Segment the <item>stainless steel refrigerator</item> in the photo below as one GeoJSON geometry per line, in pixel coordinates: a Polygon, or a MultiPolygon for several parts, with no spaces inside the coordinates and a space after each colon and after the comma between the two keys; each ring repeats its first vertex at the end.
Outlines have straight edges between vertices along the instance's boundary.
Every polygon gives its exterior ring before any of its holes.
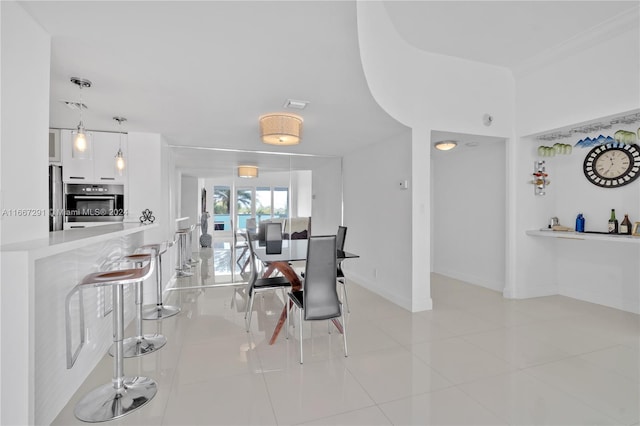
{"type": "Polygon", "coordinates": [[[62,176],[62,166],[50,165],[49,168],[49,228],[50,232],[53,231],[63,230],[64,214],[64,200],[62,176]]]}

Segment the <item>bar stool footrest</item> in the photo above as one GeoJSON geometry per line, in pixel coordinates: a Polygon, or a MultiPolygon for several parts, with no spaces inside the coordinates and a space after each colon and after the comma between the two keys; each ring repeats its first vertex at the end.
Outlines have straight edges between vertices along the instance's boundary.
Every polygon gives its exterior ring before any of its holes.
{"type": "MultiPolygon", "coordinates": [[[[156,334],[146,334],[141,337],[143,338],[134,337],[130,337],[123,340],[123,358],[130,358],[146,355],[154,352],[162,348],[166,344],[167,340],[164,335],[156,334]]],[[[109,355],[114,356],[114,346],[113,344],[109,350],[109,355]]]]}
{"type": "Polygon", "coordinates": [[[154,305],[150,305],[146,307],[143,307],[143,312],[142,316],[144,320],[159,320],[173,316],[178,314],[182,310],[178,307],[165,305],[160,306],[154,305]]]}
{"type": "Polygon", "coordinates": [[[158,388],[156,382],[152,379],[145,377],[124,377],[124,387],[121,389],[115,389],[112,384],[105,384],[95,389],[83,397],[78,403],[75,408],[74,413],[79,420],[87,422],[102,422],[112,420],[126,415],[141,407],[151,400],[156,394],[158,388]]]}
{"type": "Polygon", "coordinates": [[[177,270],[176,276],[179,277],[189,277],[193,276],[193,273],[189,272],[186,272],[181,270],[177,270]]]}

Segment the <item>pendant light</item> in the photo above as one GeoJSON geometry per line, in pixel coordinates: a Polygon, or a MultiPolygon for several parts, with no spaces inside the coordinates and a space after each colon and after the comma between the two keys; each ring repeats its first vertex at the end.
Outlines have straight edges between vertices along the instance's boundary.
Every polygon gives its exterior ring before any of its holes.
{"type": "Polygon", "coordinates": [[[123,117],[117,116],[112,118],[117,121],[118,121],[119,125],[119,148],[117,153],[115,157],[115,164],[116,170],[121,177],[125,168],[125,161],[122,150],[122,134],[123,136],[122,127],[122,123],[128,120],[123,117]]]}
{"type": "Polygon", "coordinates": [[[79,102],[80,120],[76,130],[72,132],[73,136],[73,143],[72,154],[74,158],[83,159],[91,159],[91,144],[83,124],[82,111],[84,106],[82,98],[82,89],[91,87],[92,83],[89,80],[76,77],[71,77],[71,83],[78,85],[80,92],[80,98],[79,102]]]}

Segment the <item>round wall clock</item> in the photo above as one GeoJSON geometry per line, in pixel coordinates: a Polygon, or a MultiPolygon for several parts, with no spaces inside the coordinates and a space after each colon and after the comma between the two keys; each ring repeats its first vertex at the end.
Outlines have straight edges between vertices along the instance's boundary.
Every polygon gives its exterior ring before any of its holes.
{"type": "Polygon", "coordinates": [[[594,147],[587,155],[584,161],[583,170],[586,177],[593,184],[601,187],[610,188],[620,187],[628,184],[632,182],[640,176],[640,151],[637,145],[613,142],[594,147]]]}

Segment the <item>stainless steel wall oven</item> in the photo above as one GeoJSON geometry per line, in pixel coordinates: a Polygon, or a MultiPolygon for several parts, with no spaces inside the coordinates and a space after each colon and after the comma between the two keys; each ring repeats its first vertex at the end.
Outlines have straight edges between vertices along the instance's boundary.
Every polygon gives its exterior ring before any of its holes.
{"type": "Polygon", "coordinates": [[[115,184],[109,185],[73,184],[65,184],[65,222],[121,222],[124,218],[124,186],[115,184]]]}

